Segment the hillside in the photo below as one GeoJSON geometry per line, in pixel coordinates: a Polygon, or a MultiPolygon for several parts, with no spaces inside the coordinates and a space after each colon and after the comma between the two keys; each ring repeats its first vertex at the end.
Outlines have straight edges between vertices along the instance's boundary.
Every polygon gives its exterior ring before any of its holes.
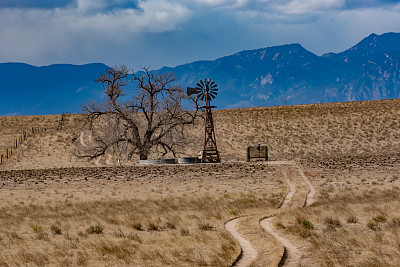
{"type": "MultiPolygon", "coordinates": [[[[216,110],[214,116],[217,142],[223,161],[244,161],[246,156],[246,147],[252,144],[263,142],[268,145],[271,160],[343,157],[347,156],[351,157],[359,155],[388,155],[400,153],[400,134],[397,128],[400,124],[399,114],[400,100],[388,100],[285,106],[216,110]]],[[[9,127],[2,127],[2,137],[10,140],[12,136],[18,136],[21,130],[38,125],[46,125],[47,131],[31,137],[17,151],[13,159],[4,164],[0,169],[21,169],[103,165],[108,166],[117,165],[117,159],[109,155],[96,160],[89,161],[75,158],[71,152],[77,146],[89,142],[90,136],[87,132],[81,133],[80,129],[82,125],[81,115],[65,114],[65,122],[62,130],[57,130],[61,116],[34,116],[0,117],[0,125],[15,125],[13,135],[9,127]]],[[[200,120],[194,127],[187,129],[187,136],[189,144],[179,156],[196,156],[202,147],[203,137],[202,124],[200,120]]],[[[123,164],[137,164],[137,159],[132,162],[124,162],[123,164]]],[[[3,145],[3,154],[7,145],[3,145]]]]}
{"type": "MultiPolygon", "coordinates": [[[[71,153],[76,147],[90,145],[91,136],[83,126],[82,115],[70,114],[61,115],[0,117],[0,154],[25,130],[28,134],[27,139],[15,151],[12,157],[0,165],[0,224],[7,226],[0,228],[0,265],[9,266],[166,266],[231,266],[238,261],[258,266],[278,266],[283,262],[299,266],[399,266],[400,255],[398,237],[400,233],[400,143],[399,125],[400,99],[370,101],[218,110],[214,113],[217,141],[223,160],[222,164],[137,165],[137,158],[130,162],[123,161],[119,165],[114,154],[91,160],[78,159],[71,153]],[[269,145],[270,161],[245,163],[246,146],[261,141],[269,145]]],[[[202,143],[203,125],[199,120],[195,127],[187,129],[189,144],[180,155],[197,155],[202,143]]]]}

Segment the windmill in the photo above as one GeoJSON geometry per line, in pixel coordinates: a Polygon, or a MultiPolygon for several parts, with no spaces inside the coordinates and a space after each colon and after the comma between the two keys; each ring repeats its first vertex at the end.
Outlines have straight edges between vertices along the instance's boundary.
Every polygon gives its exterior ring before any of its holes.
{"type": "Polygon", "coordinates": [[[197,84],[195,88],[188,87],[187,92],[188,96],[196,94],[199,100],[204,101],[206,105],[199,108],[204,108],[206,112],[205,125],[205,133],[204,144],[202,154],[202,163],[218,163],[221,161],[220,158],[216,143],[214,127],[212,114],[211,109],[217,107],[210,104],[211,100],[215,98],[218,92],[217,84],[213,81],[209,79],[200,80],[197,84]]]}

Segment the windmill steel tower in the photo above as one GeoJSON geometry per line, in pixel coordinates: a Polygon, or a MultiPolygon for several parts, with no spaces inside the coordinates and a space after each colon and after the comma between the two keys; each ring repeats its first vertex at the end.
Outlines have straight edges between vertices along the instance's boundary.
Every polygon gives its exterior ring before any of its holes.
{"type": "Polygon", "coordinates": [[[190,95],[197,94],[198,99],[206,102],[206,105],[199,108],[205,109],[206,114],[205,119],[205,133],[203,149],[202,154],[202,163],[220,163],[220,156],[217,147],[214,128],[213,118],[211,109],[217,106],[211,106],[211,100],[215,98],[218,92],[217,84],[213,81],[209,79],[205,79],[201,80],[197,83],[195,88],[187,87],[187,93],[190,97],[190,95]]]}

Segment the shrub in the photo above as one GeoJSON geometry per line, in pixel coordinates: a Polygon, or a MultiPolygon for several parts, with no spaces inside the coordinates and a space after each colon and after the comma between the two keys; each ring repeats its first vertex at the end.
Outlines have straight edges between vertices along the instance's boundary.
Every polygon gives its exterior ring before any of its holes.
{"type": "Polygon", "coordinates": [[[51,232],[55,235],[60,235],[62,234],[62,230],[59,226],[55,225],[52,225],[50,229],[51,229],[51,232]]]}
{"type": "Polygon", "coordinates": [[[334,230],[338,227],[341,227],[341,223],[340,223],[339,219],[335,218],[327,217],[324,219],[324,223],[326,226],[328,231],[329,230],[334,230]]]}
{"type": "Polygon", "coordinates": [[[119,231],[114,232],[114,236],[120,238],[124,238],[125,236],[125,235],[121,229],[117,230],[119,231]]]}
{"type": "Polygon", "coordinates": [[[369,220],[367,223],[367,227],[371,229],[372,230],[376,231],[380,230],[380,226],[378,222],[374,220],[369,220]]]}
{"type": "Polygon", "coordinates": [[[169,221],[166,223],[166,228],[169,229],[176,229],[176,227],[174,223],[169,221]]]}
{"type": "Polygon", "coordinates": [[[374,217],[373,216],[373,220],[377,222],[386,222],[387,220],[385,216],[383,215],[378,215],[374,217]]]}
{"type": "Polygon", "coordinates": [[[231,209],[229,212],[230,214],[235,216],[238,215],[238,211],[235,209],[231,209]]]}
{"type": "Polygon", "coordinates": [[[357,217],[355,215],[351,215],[347,217],[346,222],[349,223],[357,223],[358,221],[357,217]]]}
{"type": "Polygon", "coordinates": [[[43,230],[42,226],[36,224],[32,224],[31,226],[32,230],[36,233],[42,232],[43,230]]]}
{"type": "Polygon", "coordinates": [[[160,230],[159,226],[152,222],[153,223],[149,223],[148,228],[149,231],[158,231],[160,230]]]}
{"type": "Polygon", "coordinates": [[[203,231],[210,231],[214,229],[215,228],[208,223],[200,223],[199,225],[199,229],[203,231]]]}
{"type": "Polygon", "coordinates": [[[304,218],[297,218],[297,220],[298,224],[299,224],[303,227],[307,229],[314,229],[314,226],[308,219],[304,218]]]}
{"type": "Polygon", "coordinates": [[[134,229],[139,231],[143,231],[143,227],[141,223],[140,222],[138,223],[134,223],[133,226],[134,229]]]}
{"type": "Polygon", "coordinates": [[[103,234],[103,230],[104,230],[102,226],[98,225],[94,226],[91,226],[85,231],[89,234],[103,234]]]}
{"type": "Polygon", "coordinates": [[[180,231],[181,236],[189,236],[189,230],[186,228],[181,228],[180,231]]]}

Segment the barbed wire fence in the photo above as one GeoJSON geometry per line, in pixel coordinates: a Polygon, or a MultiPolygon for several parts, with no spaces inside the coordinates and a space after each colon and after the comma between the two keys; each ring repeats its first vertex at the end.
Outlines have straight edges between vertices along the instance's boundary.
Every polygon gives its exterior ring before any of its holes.
{"type": "Polygon", "coordinates": [[[46,128],[38,126],[39,127],[32,127],[31,130],[27,131],[22,131],[18,137],[13,141],[13,144],[3,150],[0,155],[0,165],[4,163],[6,161],[12,158],[16,151],[22,144],[28,140],[28,137],[31,137],[39,133],[46,132],[47,130],[46,128]]]}

